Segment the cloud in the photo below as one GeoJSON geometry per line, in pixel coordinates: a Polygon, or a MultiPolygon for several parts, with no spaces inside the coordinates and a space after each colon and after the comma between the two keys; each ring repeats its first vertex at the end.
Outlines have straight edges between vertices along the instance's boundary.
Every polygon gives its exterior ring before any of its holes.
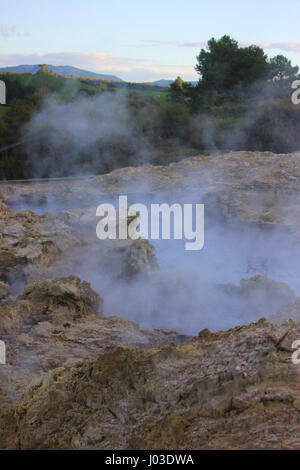
{"type": "Polygon", "coordinates": [[[14,34],[15,34],[15,27],[9,27],[4,24],[0,24],[0,33],[1,37],[8,38],[14,34]]]}
{"type": "Polygon", "coordinates": [[[101,52],[90,53],[88,52],[71,52],[51,53],[38,52],[30,54],[0,54],[0,67],[4,67],[25,64],[32,65],[40,63],[45,63],[55,65],[69,65],[99,73],[111,74],[111,73],[120,75],[124,79],[129,80],[148,81],[163,78],[168,78],[172,79],[179,75],[187,80],[196,79],[196,75],[192,66],[188,66],[177,64],[166,65],[161,63],[145,59],[135,59],[122,56],[114,56],[101,52]]]}
{"type": "MultiPolygon", "coordinates": [[[[239,42],[240,46],[245,47],[252,45],[256,45],[264,49],[273,49],[280,50],[286,52],[300,52],[300,42],[274,42],[254,41],[252,42],[239,42]]],[[[207,41],[193,42],[168,41],[152,40],[144,40],[139,43],[144,47],[149,46],[159,46],[164,45],[169,46],[180,47],[203,48],[207,46],[207,41]]]]}
{"type": "MultiPolygon", "coordinates": [[[[152,81],[163,78],[168,79],[174,79],[179,75],[185,80],[197,80],[198,78],[194,70],[192,62],[190,66],[179,64],[164,64],[160,62],[143,58],[136,58],[110,55],[102,52],[71,52],[47,53],[42,51],[29,54],[0,54],[0,67],[12,66],[16,65],[25,64],[31,65],[41,63],[46,63],[54,65],[70,65],[98,73],[113,74],[128,81],[152,81]]],[[[164,45],[174,47],[186,47],[195,48],[199,50],[207,45],[206,41],[194,42],[166,41],[153,40],[140,41],[140,47],[157,46],[164,45]]],[[[252,42],[245,43],[241,42],[240,45],[244,47],[251,44],[255,44],[265,49],[279,50],[285,52],[300,52],[300,43],[268,42],[252,42]]],[[[18,34],[14,28],[8,28],[4,25],[0,25],[0,36],[9,37],[13,34],[18,34]]]]}
{"type": "Polygon", "coordinates": [[[141,42],[140,40],[140,45],[145,47],[148,46],[158,46],[163,45],[181,47],[192,47],[199,48],[204,47],[207,45],[207,41],[197,42],[190,42],[170,41],[150,40],[142,40],[141,42]]]}
{"type": "Polygon", "coordinates": [[[14,26],[8,26],[4,24],[0,24],[0,36],[7,39],[13,36],[21,37],[28,36],[29,36],[29,33],[26,32],[24,33],[17,31],[16,27],[14,26]]]}
{"type": "MultiPolygon", "coordinates": [[[[265,49],[277,49],[286,52],[300,52],[300,42],[255,42],[251,44],[255,44],[265,49]]],[[[247,44],[248,45],[251,43],[247,44]]]]}

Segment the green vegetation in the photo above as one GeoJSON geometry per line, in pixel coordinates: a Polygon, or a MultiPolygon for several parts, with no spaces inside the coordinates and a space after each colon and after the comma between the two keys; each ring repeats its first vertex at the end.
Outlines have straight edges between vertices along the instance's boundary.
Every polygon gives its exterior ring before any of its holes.
{"type": "Polygon", "coordinates": [[[254,150],[280,152],[290,152],[300,149],[300,107],[291,103],[291,84],[298,76],[298,67],[293,67],[290,61],[281,54],[269,60],[263,49],[257,46],[240,47],[236,41],[227,35],[218,40],[212,38],[208,43],[208,48],[200,50],[195,68],[199,75],[199,83],[195,86],[185,82],[179,77],[167,88],[151,84],[129,83],[108,80],[58,76],[50,71],[45,64],[40,64],[38,74],[1,73],[0,78],[6,82],[8,107],[0,107],[0,147],[10,145],[23,139],[26,125],[37,112],[42,109],[52,95],[60,103],[75,103],[83,97],[92,100],[103,93],[114,104],[117,96],[122,97],[122,106],[126,103],[126,119],[122,118],[122,110],[114,110],[115,116],[91,110],[96,128],[101,120],[112,119],[105,123],[107,132],[93,141],[91,148],[70,152],[70,142],[67,137],[57,146],[50,137],[51,129],[45,126],[28,152],[25,147],[14,148],[5,154],[0,154],[0,177],[10,178],[35,176],[37,168],[43,166],[42,176],[51,176],[54,165],[56,176],[69,174],[73,171],[104,172],[120,166],[137,165],[147,161],[157,164],[161,164],[203,151],[224,150],[254,150]],[[109,129],[117,127],[120,121],[120,129],[126,125],[127,129],[110,134],[109,129]],[[76,154],[74,161],[64,160],[67,154],[76,154]]]}
{"type": "Polygon", "coordinates": [[[146,97],[149,97],[156,101],[159,105],[163,107],[167,105],[168,101],[168,97],[169,95],[168,90],[165,90],[163,89],[159,91],[151,90],[140,90],[135,93],[140,93],[146,97]]]}
{"type": "Polygon", "coordinates": [[[9,108],[5,106],[0,106],[0,118],[7,112],[9,108]]]}

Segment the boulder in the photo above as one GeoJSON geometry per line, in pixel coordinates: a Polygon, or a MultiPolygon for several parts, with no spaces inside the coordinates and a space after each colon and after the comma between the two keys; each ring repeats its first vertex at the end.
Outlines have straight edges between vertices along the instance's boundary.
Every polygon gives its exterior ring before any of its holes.
{"type": "Polygon", "coordinates": [[[278,282],[271,279],[266,275],[259,274],[247,279],[241,279],[240,284],[241,289],[240,291],[241,295],[245,296],[249,296],[257,294],[262,293],[279,300],[279,298],[281,302],[286,302],[295,298],[295,295],[292,289],[285,283],[278,282]]]}
{"type": "Polygon", "coordinates": [[[159,269],[154,246],[145,239],[141,238],[137,240],[128,240],[124,243],[116,243],[114,248],[113,248],[116,255],[120,255],[120,267],[121,265],[120,277],[126,279],[131,279],[139,275],[149,275],[154,270],[159,269]]]}
{"type": "Polygon", "coordinates": [[[71,228],[59,219],[49,214],[42,215],[38,215],[30,211],[22,212],[10,212],[4,214],[0,211],[0,280],[9,281],[18,278],[26,277],[26,269],[29,265],[33,265],[49,267],[60,259],[60,254],[67,250],[82,244],[81,240],[71,228]]]}
{"type": "Polygon", "coordinates": [[[240,286],[230,285],[219,285],[218,288],[241,303],[245,312],[255,311],[262,316],[269,316],[288,303],[295,301],[295,295],[292,289],[285,283],[278,282],[271,279],[266,275],[259,274],[247,279],[242,279],[240,282],[240,286]]]}
{"type": "Polygon", "coordinates": [[[75,276],[68,276],[70,277],[41,281],[34,284],[27,285],[24,290],[24,294],[18,300],[25,302],[35,321],[41,320],[45,320],[57,322],[64,322],[69,320],[74,321],[79,320],[83,317],[96,313],[101,315],[102,309],[102,301],[98,295],[91,289],[90,284],[84,281],[81,282],[79,278],[75,276]]]}

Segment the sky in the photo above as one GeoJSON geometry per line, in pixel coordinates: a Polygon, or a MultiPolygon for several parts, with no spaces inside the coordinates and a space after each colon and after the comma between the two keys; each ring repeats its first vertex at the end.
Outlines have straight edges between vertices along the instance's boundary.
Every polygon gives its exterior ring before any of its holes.
{"type": "Polygon", "coordinates": [[[116,75],[124,80],[141,82],[162,79],[174,79],[179,75],[186,80],[197,80],[197,75],[194,69],[197,55],[211,37],[219,38],[226,34],[239,41],[240,45],[257,44],[264,48],[269,57],[279,54],[283,54],[292,60],[293,65],[300,65],[300,0],[217,0],[211,1],[203,0],[149,0],[89,0],[85,2],[81,0],[2,0],[0,4],[0,67],[13,65],[46,63],[56,65],[70,65],[100,73],[116,75]]]}

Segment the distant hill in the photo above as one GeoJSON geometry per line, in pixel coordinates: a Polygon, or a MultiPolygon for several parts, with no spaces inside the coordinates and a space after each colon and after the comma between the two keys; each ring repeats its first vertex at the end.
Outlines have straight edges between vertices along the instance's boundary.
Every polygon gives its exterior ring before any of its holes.
{"type": "MultiPolygon", "coordinates": [[[[88,78],[112,80],[113,81],[122,82],[123,80],[116,76],[112,75],[108,75],[100,74],[84,70],[71,66],[58,66],[48,65],[50,71],[56,74],[63,76],[72,76],[88,78]]],[[[38,65],[18,65],[20,66],[15,66],[0,68],[0,72],[6,72],[23,73],[21,74],[28,73],[37,73],[38,69],[39,69],[38,65]]]]}
{"type": "Polygon", "coordinates": [[[158,80],[153,82],[150,82],[154,85],[165,87],[169,87],[174,81],[175,80],[171,80],[161,79],[162,80],[158,80]]]}
{"type": "MultiPolygon", "coordinates": [[[[174,81],[175,80],[171,80],[161,79],[162,80],[158,80],[151,83],[154,85],[160,86],[163,87],[169,87],[174,81]]],[[[188,82],[195,86],[196,86],[198,82],[196,81],[190,81],[192,82],[188,82]]]]}

